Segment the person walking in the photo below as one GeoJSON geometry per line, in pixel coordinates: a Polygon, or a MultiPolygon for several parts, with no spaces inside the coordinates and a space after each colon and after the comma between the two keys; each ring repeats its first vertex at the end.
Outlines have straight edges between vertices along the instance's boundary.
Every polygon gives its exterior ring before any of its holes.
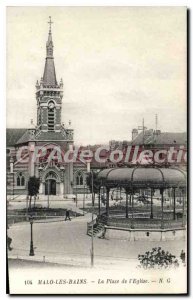
{"type": "Polygon", "coordinates": [[[12,240],[13,239],[8,236],[7,239],[8,249],[10,252],[13,248],[11,246],[12,240]]]}
{"type": "Polygon", "coordinates": [[[182,263],[185,263],[185,253],[182,249],[180,256],[180,257],[182,261],[182,263]]]}
{"type": "Polygon", "coordinates": [[[67,219],[71,221],[70,214],[70,212],[67,208],[66,213],[65,222],[67,219]]]}

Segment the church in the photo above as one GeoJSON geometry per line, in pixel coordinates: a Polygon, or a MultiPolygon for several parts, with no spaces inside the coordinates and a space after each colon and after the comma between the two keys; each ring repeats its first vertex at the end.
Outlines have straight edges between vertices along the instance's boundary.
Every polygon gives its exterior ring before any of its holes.
{"type": "Polygon", "coordinates": [[[50,16],[48,39],[46,43],[46,58],[43,76],[36,84],[37,122],[35,126],[32,121],[29,128],[8,128],[7,131],[7,195],[27,195],[28,191],[28,183],[29,177],[34,176],[40,179],[40,184],[39,195],[59,195],[63,197],[64,195],[73,194],[73,189],[81,190],[85,186],[86,178],[86,167],[82,164],[77,163],[75,171],[73,168],[73,162],[59,162],[53,158],[49,160],[44,158],[55,148],[59,147],[65,152],[73,148],[74,143],[73,138],[73,130],[69,121],[69,126],[65,126],[61,119],[62,111],[63,87],[62,79],[58,83],[55,69],[53,51],[54,47],[52,37],[51,18],[50,16]],[[34,159],[34,154],[39,155],[42,149],[46,150],[46,155],[40,159],[34,159]]]}

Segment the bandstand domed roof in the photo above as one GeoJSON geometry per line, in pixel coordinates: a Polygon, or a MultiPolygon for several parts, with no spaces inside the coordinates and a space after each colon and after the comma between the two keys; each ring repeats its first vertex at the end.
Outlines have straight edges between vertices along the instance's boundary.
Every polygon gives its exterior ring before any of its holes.
{"type": "Polygon", "coordinates": [[[102,184],[106,186],[112,187],[119,186],[125,187],[131,188],[129,187],[143,188],[148,187],[157,188],[182,187],[186,186],[186,172],[176,168],[146,167],[136,167],[134,168],[120,168],[104,169],[98,173],[98,179],[101,180],[102,184]]]}

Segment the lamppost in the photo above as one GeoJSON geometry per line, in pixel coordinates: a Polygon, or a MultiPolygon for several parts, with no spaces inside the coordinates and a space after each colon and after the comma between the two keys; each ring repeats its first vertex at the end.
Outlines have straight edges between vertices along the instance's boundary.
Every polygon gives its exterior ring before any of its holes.
{"type": "Polygon", "coordinates": [[[92,225],[91,238],[91,248],[90,252],[91,256],[91,267],[95,266],[94,265],[94,231],[93,233],[94,225],[94,196],[93,179],[93,172],[90,168],[90,162],[88,161],[86,162],[82,160],[80,161],[87,166],[87,173],[90,174],[91,174],[91,182],[92,198],[92,217],[91,221],[92,225]]]}
{"type": "Polygon", "coordinates": [[[13,199],[11,200],[14,200],[14,178],[15,180],[14,175],[14,169],[13,171],[14,162],[13,158],[11,155],[10,162],[10,174],[12,174],[12,184],[13,182],[12,189],[12,195],[13,199]]]}
{"type": "Polygon", "coordinates": [[[182,191],[181,189],[181,192],[182,202],[183,200],[182,205],[183,205],[182,210],[183,208],[182,215],[182,227],[186,226],[185,225],[185,215],[184,217],[185,211],[185,189],[183,189],[182,191]]]}
{"type": "Polygon", "coordinates": [[[77,206],[78,197],[77,192],[77,184],[75,188],[76,194],[75,192],[76,198],[76,208],[77,206]]]}
{"type": "Polygon", "coordinates": [[[12,173],[13,177],[13,201],[14,199],[14,172],[12,173]]]}
{"type": "Polygon", "coordinates": [[[84,216],[85,204],[85,183],[84,186],[84,190],[83,203],[83,214],[84,216]]]}
{"type": "Polygon", "coordinates": [[[49,197],[50,189],[50,185],[49,178],[47,179],[48,181],[48,199],[47,197],[48,208],[49,210],[49,197]]]}
{"type": "Polygon", "coordinates": [[[153,199],[154,191],[151,187],[151,206],[150,219],[153,219],[153,199]]]}
{"type": "Polygon", "coordinates": [[[94,227],[94,223],[93,225],[94,221],[94,197],[93,180],[93,172],[90,168],[90,162],[87,162],[87,173],[90,174],[91,174],[91,182],[92,198],[92,229],[91,234],[92,232],[91,237],[91,252],[90,250],[91,256],[91,267],[95,266],[94,265],[94,233],[93,231],[94,227]]]}
{"type": "Polygon", "coordinates": [[[30,251],[29,256],[33,256],[36,254],[34,254],[33,239],[33,218],[31,215],[29,218],[31,231],[31,235],[30,246],[30,251]]]}

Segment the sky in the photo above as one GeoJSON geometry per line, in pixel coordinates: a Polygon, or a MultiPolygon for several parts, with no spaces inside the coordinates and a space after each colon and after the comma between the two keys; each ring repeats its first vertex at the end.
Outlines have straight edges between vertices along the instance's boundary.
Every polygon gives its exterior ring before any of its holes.
{"type": "Polygon", "coordinates": [[[64,88],[62,115],[63,122],[67,124],[71,119],[75,142],[81,144],[91,144],[106,143],[110,140],[130,140],[132,129],[142,125],[143,117],[147,128],[155,128],[155,114],[158,114],[158,130],[170,132],[181,132],[186,131],[186,85],[186,8],[180,7],[7,7],[7,127],[16,128],[28,127],[32,118],[36,124],[36,112],[35,83],[43,75],[46,53],[46,44],[48,33],[48,18],[52,15],[52,34],[54,45],[54,56],[57,79],[63,78],[64,88]]]}

